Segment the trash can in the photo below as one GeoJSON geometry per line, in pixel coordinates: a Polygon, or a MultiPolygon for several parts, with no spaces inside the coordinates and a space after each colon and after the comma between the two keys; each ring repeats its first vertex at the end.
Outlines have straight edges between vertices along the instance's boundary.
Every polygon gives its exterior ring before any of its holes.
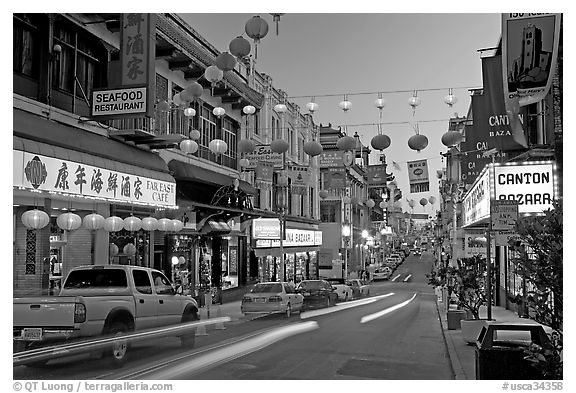
{"type": "Polygon", "coordinates": [[[448,310],[447,313],[447,322],[448,330],[456,330],[461,328],[461,326],[460,321],[467,318],[467,314],[465,310],[448,310]]]}
{"type": "Polygon", "coordinates": [[[532,343],[545,347],[550,346],[550,342],[542,326],[534,324],[503,324],[493,323],[483,327],[476,342],[475,360],[476,380],[540,380],[545,378],[532,364],[523,358],[527,355],[522,351],[532,343]]]}

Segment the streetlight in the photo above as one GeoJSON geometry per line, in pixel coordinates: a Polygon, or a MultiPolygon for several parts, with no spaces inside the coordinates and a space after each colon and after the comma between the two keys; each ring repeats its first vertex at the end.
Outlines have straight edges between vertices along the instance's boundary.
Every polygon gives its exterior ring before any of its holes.
{"type": "Polygon", "coordinates": [[[348,273],[348,251],[349,239],[351,235],[351,225],[348,223],[346,221],[342,227],[342,234],[344,242],[345,249],[344,252],[345,257],[344,266],[344,277],[346,280],[348,273]]]}
{"type": "Polygon", "coordinates": [[[285,235],[285,223],[286,219],[287,199],[287,192],[289,185],[287,176],[283,175],[278,177],[276,187],[276,209],[279,214],[280,230],[280,276],[280,283],[286,280],[284,275],[285,269],[285,265],[283,243],[285,235]]]}

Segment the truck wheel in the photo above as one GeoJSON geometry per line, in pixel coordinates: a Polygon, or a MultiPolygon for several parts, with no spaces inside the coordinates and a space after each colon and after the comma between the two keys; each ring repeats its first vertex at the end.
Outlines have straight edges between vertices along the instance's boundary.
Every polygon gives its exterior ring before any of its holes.
{"type": "Polygon", "coordinates": [[[128,353],[129,345],[128,341],[120,338],[120,337],[130,330],[125,323],[121,322],[114,322],[110,327],[108,332],[112,336],[119,338],[113,342],[111,347],[108,353],[111,359],[111,365],[116,368],[121,367],[125,364],[128,358],[128,353]]]}
{"type": "MultiPolygon", "coordinates": [[[[180,337],[181,343],[183,347],[193,348],[195,344],[196,329],[194,327],[189,334],[184,335],[180,337]]],[[[197,312],[186,312],[182,317],[182,323],[197,321],[200,319],[197,312]]]]}

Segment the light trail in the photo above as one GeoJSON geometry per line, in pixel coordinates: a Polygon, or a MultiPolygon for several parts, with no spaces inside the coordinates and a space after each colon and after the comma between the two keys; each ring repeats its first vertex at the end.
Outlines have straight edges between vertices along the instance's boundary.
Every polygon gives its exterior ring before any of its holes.
{"type": "Polygon", "coordinates": [[[360,323],[365,323],[381,317],[407,305],[415,298],[417,294],[416,293],[408,300],[403,302],[396,305],[383,310],[379,312],[362,317],[360,323]]]}
{"type": "Polygon", "coordinates": [[[411,278],[412,274],[409,274],[409,275],[405,277],[403,281],[406,282],[411,278]]]}
{"type": "Polygon", "coordinates": [[[332,307],[321,309],[308,311],[300,313],[300,319],[305,319],[327,314],[344,310],[345,309],[356,307],[372,303],[387,297],[394,295],[394,293],[389,293],[382,295],[374,296],[370,298],[366,299],[361,299],[344,303],[340,303],[332,307]]]}
{"type": "Polygon", "coordinates": [[[391,281],[395,281],[401,276],[399,273],[398,275],[391,279],[391,281]]]}

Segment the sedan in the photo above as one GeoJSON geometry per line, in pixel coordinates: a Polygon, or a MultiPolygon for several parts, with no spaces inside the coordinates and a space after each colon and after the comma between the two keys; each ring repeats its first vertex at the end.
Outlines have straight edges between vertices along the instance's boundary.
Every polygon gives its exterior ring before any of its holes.
{"type": "Polygon", "coordinates": [[[335,304],[338,298],[338,296],[333,286],[327,280],[304,280],[299,283],[296,289],[304,298],[304,309],[319,307],[328,307],[335,304]]]}
{"type": "Polygon", "coordinates": [[[292,312],[296,311],[300,312],[303,307],[303,295],[297,292],[292,284],[288,283],[272,282],[257,283],[250,291],[243,296],[241,304],[241,312],[245,314],[254,313],[282,313],[289,317],[291,316],[292,312]]]}
{"type": "Polygon", "coordinates": [[[388,280],[392,273],[392,269],[391,269],[387,267],[381,267],[383,268],[376,269],[372,274],[372,278],[374,281],[379,280],[388,280]]]}
{"type": "Polygon", "coordinates": [[[353,291],[351,287],[347,284],[345,279],[341,278],[326,278],[326,282],[327,281],[334,287],[336,292],[338,296],[338,300],[346,301],[353,298],[353,291]]]}
{"type": "Polygon", "coordinates": [[[365,281],[360,279],[351,279],[346,281],[347,285],[348,285],[352,288],[353,296],[351,297],[355,298],[366,297],[370,295],[370,288],[369,284],[365,281]]]}

